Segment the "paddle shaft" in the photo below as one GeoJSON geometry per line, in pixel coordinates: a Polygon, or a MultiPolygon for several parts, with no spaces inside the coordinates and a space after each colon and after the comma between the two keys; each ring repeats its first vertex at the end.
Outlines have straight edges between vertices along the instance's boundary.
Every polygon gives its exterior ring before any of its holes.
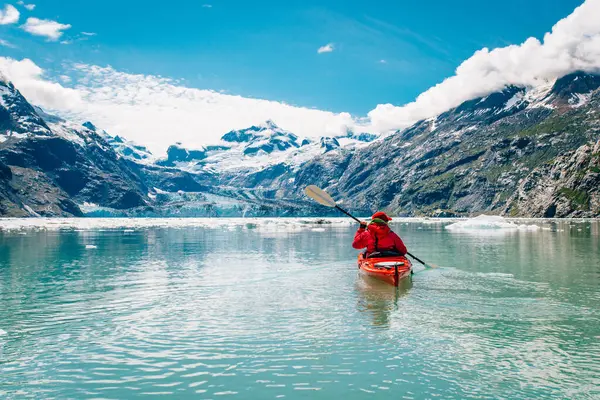
{"type": "Polygon", "coordinates": [[[409,252],[407,252],[407,256],[408,255],[420,263],[425,266],[428,266],[428,264],[427,264],[423,261],[418,258],[409,252]]]}
{"type": "Polygon", "coordinates": [[[353,219],[360,224],[361,223],[362,223],[361,221],[345,210],[337,205],[334,207],[337,209],[348,216],[353,219]]]}
{"type": "MultiPolygon", "coordinates": [[[[336,208],[340,211],[348,216],[353,219],[360,224],[362,222],[361,221],[345,210],[337,205],[334,207],[336,208]]],[[[409,252],[407,252],[407,254],[418,262],[425,266],[428,266],[425,262],[421,260],[409,252]]]]}

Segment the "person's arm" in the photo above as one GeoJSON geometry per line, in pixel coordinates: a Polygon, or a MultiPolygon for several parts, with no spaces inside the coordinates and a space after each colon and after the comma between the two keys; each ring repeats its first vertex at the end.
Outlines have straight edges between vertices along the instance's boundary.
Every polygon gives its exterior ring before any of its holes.
{"type": "Polygon", "coordinates": [[[394,244],[395,248],[403,255],[405,255],[409,252],[408,251],[405,245],[399,236],[395,233],[393,233],[392,238],[393,236],[394,244]]]}
{"type": "Polygon", "coordinates": [[[353,248],[359,250],[367,247],[368,243],[368,238],[369,234],[367,230],[366,229],[366,223],[362,222],[360,226],[355,235],[352,245],[353,248]]]}

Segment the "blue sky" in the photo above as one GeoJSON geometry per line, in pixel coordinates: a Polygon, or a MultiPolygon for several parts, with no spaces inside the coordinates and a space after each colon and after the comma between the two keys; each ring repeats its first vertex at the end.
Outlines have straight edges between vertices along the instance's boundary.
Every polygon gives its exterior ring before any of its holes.
{"type": "Polygon", "coordinates": [[[363,116],[379,104],[390,103],[399,105],[412,101],[420,93],[451,75],[459,64],[483,46],[493,48],[522,43],[528,37],[541,38],[556,22],[570,14],[582,1],[566,0],[446,1],[249,1],[221,0],[161,2],[130,0],[41,0],[31,2],[37,6],[31,12],[15,1],[3,4],[13,4],[22,13],[19,24],[0,25],[0,37],[16,48],[0,46],[0,55],[17,59],[28,58],[58,76],[64,63],[81,63],[104,66],[110,65],[117,70],[136,74],[159,75],[185,80],[185,86],[284,102],[299,106],[363,116]],[[52,20],[71,25],[57,42],[31,35],[18,27],[29,17],[52,20]],[[333,52],[318,54],[316,49],[329,43],[333,44],[333,52]],[[87,37],[82,32],[95,33],[87,37]]]}

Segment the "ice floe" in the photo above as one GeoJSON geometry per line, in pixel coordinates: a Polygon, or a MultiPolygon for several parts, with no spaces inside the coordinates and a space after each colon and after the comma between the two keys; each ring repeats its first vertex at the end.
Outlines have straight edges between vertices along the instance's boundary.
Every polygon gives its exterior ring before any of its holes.
{"type": "Polygon", "coordinates": [[[176,229],[197,227],[201,228],[228,229],[255,229],[263,231],[289,231],[318,228],[333,228],[342,227],[346,228],[353,225],[358,225],[354,221],[345,218],[219,218],[8,218],[0,220],[0,231],[18,231],[33,230],[46,231],[69,230],[102,230],[111,229],[131,232],[136,229],[161,228],[172,228],[176,229]]]}
{"type": "Polygon", "coordinates": [[[499,216],[480,215],[480,216],[456,222],[445,227],[447,229],[453,231],[496,231],[500,230],[505,231],[516,231],[520,230],[533,231],[541,230],[541,227],[537,225],[519,224],[512,222],[503,217],[499,216]]]}
{"type": "MultiPolygon", "coordinates": [[[[81,231],[92,230],[120,230],[125,233],[132,233],[140,229],[161,228],[180,229],[189,228],[257,230],[263,232],[291,232],[305,230],[312,230],[316,232],[332,229],[346,229],[358,227],[357,223],[349,218],[339,217],[331,217],[321,218],[317,217],[291,218],[261,218],[257,217],[247,218],[89,218],[0,218],[0,231],[10,231],[20,234],[25,234],[30,231],[46,231],[69,230],[81,231]]],[[[393,229],[397,229],[402,225],[415,225],[424,230],[444,227],[451,231],[478,232],[498,233],[516,231],[541,231],[542,227],[547,228],[552,220],[536,219],[507,219],[502,217],[481,215],[475,218],[466,219],[454,218],[394,218],[390,224],[393,229]]],[[[573,223],[579,223],[579,220],[569,220],[573,223]]],[[[368,217],[358,218],[369,221],[368,217]]],[[[560,231],[552,226],[552,230],[560,231]]]]}

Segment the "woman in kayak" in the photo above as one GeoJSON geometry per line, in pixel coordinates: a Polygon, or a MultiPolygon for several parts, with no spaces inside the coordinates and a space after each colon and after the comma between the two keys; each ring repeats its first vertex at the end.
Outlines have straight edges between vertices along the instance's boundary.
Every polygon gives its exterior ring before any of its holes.
{"type": "Polygon", "coordinates": [[[390,229],[387,223],[393,219],[389,217],[382,211],[373,214],[371,223],[362,222],[355,236],[352,247],[359,250],[366,248],[366,252],[367,256],[376,252],[394,252],[403,255],[407,254],[407,249],[400,237],[390,229]]]}

